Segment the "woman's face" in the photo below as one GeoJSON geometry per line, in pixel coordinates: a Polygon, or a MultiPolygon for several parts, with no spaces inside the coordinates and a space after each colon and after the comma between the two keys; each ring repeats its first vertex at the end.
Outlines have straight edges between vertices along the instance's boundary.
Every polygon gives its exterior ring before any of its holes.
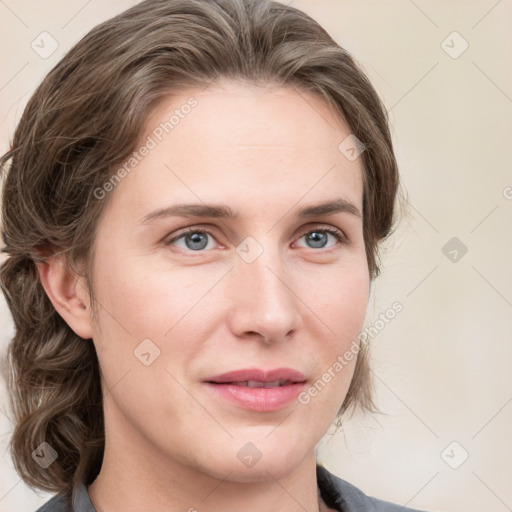
{"type": "Polygon", "coordinates": [[[98,227],[93,275],[99,315],[91,329],[103,376],[107,444],[113,450],[126,449],[152,472],[177,466],[236,481],[250,481],[288,474],[315,448],[336,415],[346,395],[355,365],[355,358],[341,369],[335,363],[350,347],[363,326],[369,294],[369,278],[362,229],[362,159],[346,158],[339,148],[350,132],[318,97],[290,88],[256,88],[228,83],[183,93],[163,101],[149,118],[136,158],[121,171],[98,227]],[[255,388],[265,375],[244,374],[217,378],[231,383],[211,383],[221,374],[245,369],[278,372],[266,376],[277,387],[255,388]]]}

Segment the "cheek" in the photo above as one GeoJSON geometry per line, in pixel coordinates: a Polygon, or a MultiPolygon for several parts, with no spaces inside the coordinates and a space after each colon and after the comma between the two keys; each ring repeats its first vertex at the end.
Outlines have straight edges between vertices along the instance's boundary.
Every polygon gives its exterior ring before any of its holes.
{"type": "Polygon", "coordinates": [[[201,299],[200,291],[204,289],[199,282],[189,287],[191,274],[147,265],[140,266],[134,261],[125,260],[121,265],[104,265],[103,271],[96,274],[99,321],[101,328],[96,330],[94,340],[106,389],[112,391],[106,396],[116,404],[110,410],[120,410],[134,425],[143,430],[145,420],[157,413],[167,427],[172,417],[174,429],[186,428],[180,422],[194,407],[189,396],[178,383],[183,382],[189,360],[198,352],[201,333],[193,327],[199,324],[193,305],[201,299]]]}
{"type": "Polygon", "coordinates": [[[178,323],[186,322],[189,314],[204,295],[222,275],[225,270],[220,269],[216,270],[209,267],[209,272],[201,271],[200,267],[181,268],[169,262],[145,262],[135,259],[126,259],[121,264],[105,265],[104,271],[97,274],[98,288],[98,298],[104,309],[104,320],[115,330],[123,329],[131,334],[134,339],[153,337],[161,339],[166,337],[178,323]]]}
{"type": "Polygon", "coordinates": [[[313,274],[313,279],[308,279],[302,282],[302,295],[306,304],[315,314],[319,323],[323,324],[326,332],[335,340],[331,349],[341,349],[343,345],[358,335],[363,326],[369,299],[369,288],[370,284],[367,266],[361,264],[360,260],[356,265],[341,265],[336,268],[329,268],[313,274]]]}
{"type": "Polygon", "coordinates": [[[99,310],[101,330],[96,331],[95,344],[104,373],[110,384],[116,382],[129,370],[142,370],[141,359],[155,360],[141,378],[158,389],[156,378],[163,379],[170,378],[165,369],[170,370],[177,379],[183,377],[191,361],[200,353],[211,326],[221,314],[218,308],[218,302],[211,300],[208,293],[227,271],[225,265],[209,266],[207,270],[200,267],[176,268],[166,262],[141,265],[138,259],[125,259],[121,265],[105,265],[103,273],[97,273],[99,310]]]}
{"type": "Polygon", "coordinates": [[[330,272],[330,275],[316,280],[315,293],[311,296],[311,308],[315,314],[311,317],[318,327],[314,343],[315,379],[299,398],[299,403],[311,408],[313,414],[329,423],[333,420],[344,400],[352,379],[359,349],[359,337],[364,325],[369,296],[369,278],[366,267],[362,265],[340,268],[338,272],[330,272]]]}

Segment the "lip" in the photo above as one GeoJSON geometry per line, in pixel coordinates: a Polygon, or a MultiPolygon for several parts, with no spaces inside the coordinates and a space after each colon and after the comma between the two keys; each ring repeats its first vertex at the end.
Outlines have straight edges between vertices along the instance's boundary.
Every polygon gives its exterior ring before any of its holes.
{"type": "Polygon", "coordinates": [[[279,410],[295,400],[306,384],[307,379],[303,373],[290,368],[279,368],[266,371],[259,369],[246,369],[229,372],[205,379],[204,383],[215,395],[228,401],[243,409],[261,412],[267,412],[279,410]],[[253,388],[238,384],[250,380],[266,383],[281,380],[290,382],[280,386],[271,388],[253,388]]]}
{"type": "Polygon", "coordinates": [[[262,382],[272,382],[278,380],[289,380],[294,383],[303,382],[307,380],[304,374],[296,370],[289,368],[279,368],[265,371],[256,368],[233,371],[207,378],[205,382],[225,383],[232,382],[241,382],[251,380],[262,382]]]}

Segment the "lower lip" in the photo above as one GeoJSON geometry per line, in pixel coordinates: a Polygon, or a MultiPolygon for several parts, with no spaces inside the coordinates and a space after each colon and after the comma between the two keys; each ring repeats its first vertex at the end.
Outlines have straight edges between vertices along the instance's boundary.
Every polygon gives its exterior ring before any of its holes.
{"type": "Polygon", "coordinates": [[[306,382],[292,384],[271,388],[251,388],[247,386],[239,386],[232,384],[215,384],[206,382],[206,385],[219,395],[244,409],[262,412],[279,410],[295,400],[306,384],[306,382]]]}

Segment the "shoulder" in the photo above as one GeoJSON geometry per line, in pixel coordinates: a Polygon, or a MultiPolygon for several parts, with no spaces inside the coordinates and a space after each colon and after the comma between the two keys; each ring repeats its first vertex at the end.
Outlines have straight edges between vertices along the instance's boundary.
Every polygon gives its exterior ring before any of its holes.
{"type": "Polygon", "coordinates": [[[71,493],[63,492],[53,497],[35,512],[96,512],[96,511],[90,499],[87,488],[84,483],[79,483],[73,488],[71,493]]]}
{"type": "Polygon", "coordinates": [[[63,495],[56,495],[49,500],[34,512],[69,512],[69,508],[67,504],[67,501],[63,495]]]}
{"type": "Polygon", "coordinates": [[[353,485],[331,473],[321,465],[317,464],[317,475],[318,485],[323,499],[327,505],[343,512],[421,512],[406,507],[368,496],[362,491],[353,485]]]}

